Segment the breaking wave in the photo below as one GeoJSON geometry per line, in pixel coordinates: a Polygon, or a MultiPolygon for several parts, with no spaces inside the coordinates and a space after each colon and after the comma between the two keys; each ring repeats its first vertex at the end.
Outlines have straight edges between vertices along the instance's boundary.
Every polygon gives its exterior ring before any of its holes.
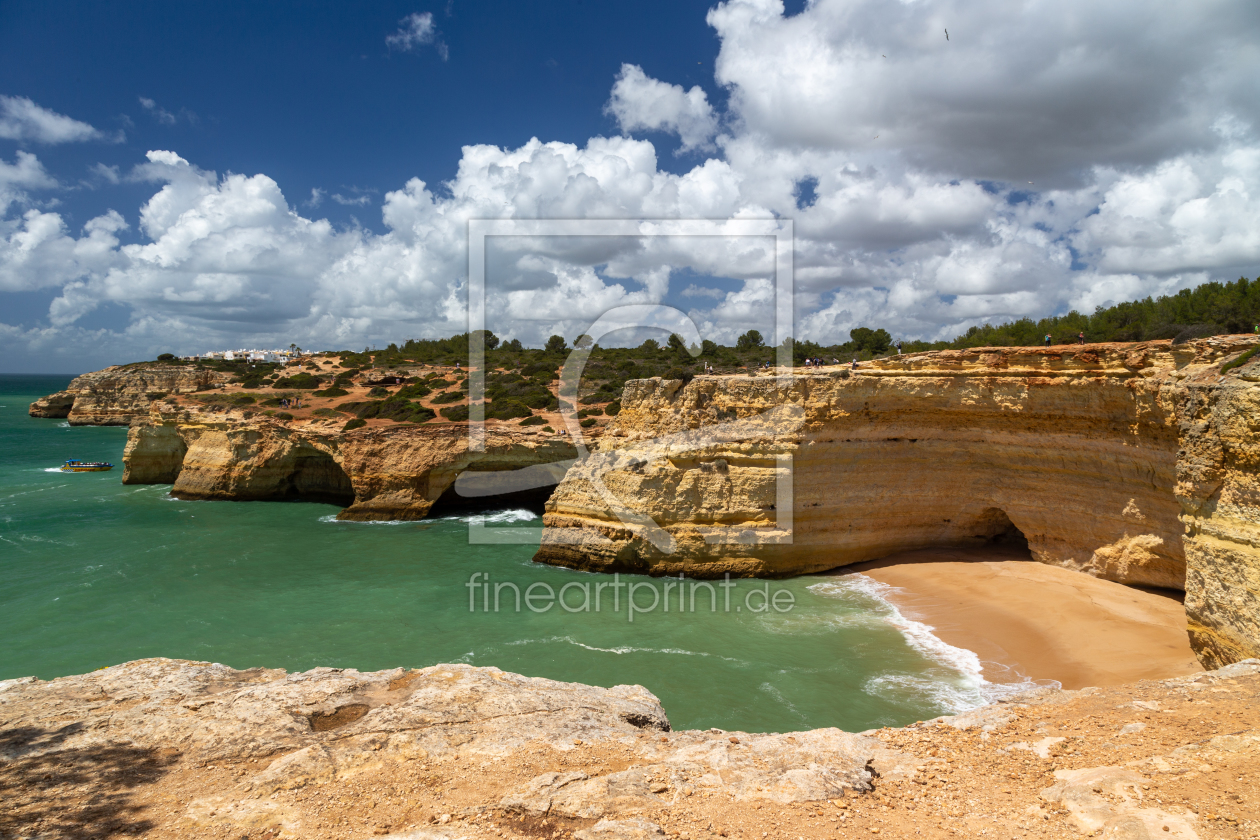
{"type": "Polygon", "coordinates": [[[441,517],[441,521],[457,521],[465,523],[472,523],[479,520],[487,524],[525,522],[539,519],[538,515],[528,509],[510,509],[491,513],[441,517]]]}
{"type": "Polygon", "coordinates": [[[341,520],[337,518],[337,514],[329,514],[318,518],[319,522],[331,523],[343,525],[358,525],[381,526],[412,525],[416,524],[416,520],[341,520]]]}
{"type": "MultiPolygon", "coordinates": [[[[887,598],[896,588],[860,574],[849,574],[840,579],[810,586],[811,591],[824,596],[849,598],[856,595],[872,603],[873,613],[890,626],[899,631],[909,646],[934,665],[925,672],[918,674],[890,673],[870,678],[862,685],[865,693],[931,704],[948,713],[959,713],[995,702],[1002,698],[1042,686],[1059,684],[1052,681],[1036,681],[1015,673],[1015,681],[994,683],[984,677],[985,665],[974,651],[949,645],[933,634],[933,626],[907,617],[887,598]]],[[[1006,667],[990,662],[994,670],[1011,671],[1006,667]]]]}

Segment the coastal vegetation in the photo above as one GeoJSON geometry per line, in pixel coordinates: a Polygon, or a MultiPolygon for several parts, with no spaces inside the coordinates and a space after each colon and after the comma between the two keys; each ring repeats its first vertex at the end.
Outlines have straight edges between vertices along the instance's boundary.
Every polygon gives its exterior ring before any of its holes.
{"type": "MultiPolygon", "coordinates": [[[[156,361],[123,366],[183,370],[201,377],[194,387],[197,402],[235,407],[288,408],[311,401],[347,398],[346,402],[309,405],[323,417],[350,416],[359,421],[384,420],[401,423],[466,422],[470,414],[470,379],[462,366],[469,362],[471,350],[483,349],[485,418],[539,427],[555,420],[541,415],[571,407],[588,429],[619,414],[626,381],[657,377],[688,382],[705,371],[723,374],[746,372],[776,363],[785,348],[796,366],[818,357],[830,364],[882,357],[901,352],[992,347],[1044,346],[1048,335],[1052,344],[1170,339],[1175,343],[1218,334],[1251,332],[1260,329],[1260,282],[1242,278],[1232,283],[1209,283],[1168,295],[1096,308],[1089,316],[1074,311],[1037,320],[1026,318],[1003,323],[973,326],[950,341],[909,340],[876,325],[852,327],[844,341],[829,344],[786,338],[782,347],[771,346],[759,330],[746,330],[729,346],[707,340],[691,345],[678,335],[646,339],[634,347],[607,347],[594,344],[589,336],[550,336],[542,347],[528,348],[517,339],[503,339],[489,331],[393,343],[382,349],[347,350],[310,355],[288,366],[239,360],[184,360],[163,352],[156,361]],[[559,382],[561,369],[576,346],[588,354],[577,386],[559,382]],[[225,383],[235,389],[230,394],[218,391],[225,383]],[[258,393],[254,398],[237,388],[258,393]]],[[[145,391],[149,402],[165,398],[171,389],[145,391]]],[[[1226,371],[1251,359],[1249,354],[1225,366],[1226,371]]]]}

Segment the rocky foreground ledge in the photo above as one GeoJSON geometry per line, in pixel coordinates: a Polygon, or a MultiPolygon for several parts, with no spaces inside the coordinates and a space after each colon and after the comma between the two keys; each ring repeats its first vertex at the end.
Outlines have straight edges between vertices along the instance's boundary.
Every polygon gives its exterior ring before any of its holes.
{"type": "Polygon", "coordinates": [[[28,678],[0,683],[0,838],[152,837],[157,838],[576,838],[580,840],[674,837],[1001,837],[1216,838],[1253,837],[1260,828],[1260,796],[1248,778],[1260,760],[1260,661],[1251,660],[1201,675],[1116,688],[1039,692],[960,716],[860,734],[827,729],[781,734],[673,730],[656,697],[640,686],[596,688],[456,664],[368,673],[327,668],[298,673],[152,658],[48,682],[28,678]]]}

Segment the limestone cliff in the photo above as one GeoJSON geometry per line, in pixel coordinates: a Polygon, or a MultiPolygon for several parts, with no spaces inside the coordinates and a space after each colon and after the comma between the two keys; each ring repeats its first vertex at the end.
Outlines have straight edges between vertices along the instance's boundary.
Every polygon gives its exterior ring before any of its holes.
{"type": "Polygon", "coordinates": [[[882,360],[853,371],[840,369],[674,381],[643,380],[627,384],[621,413],[589,457],[570,470],[548,504],[539,561],[580,568],[698,576],[785,575],[828,569],[915,548],[1026,538],[1035,559],[1125,583],[1187,589],[1187,611],[1204,663],[1217,664],[1260,653],[1260,542],[1255,403],[1260,397],[1250,363],[1222,377],[1221,364],[1258,343],[1241,335],[1189,342],[943,351],[882,360]]]}
{"type": "Polygon", "coordinates": [[[1192,840],[1254,835],[1258,801],[1250,783],[1260,750],[1260,662],[1241,663],[1210,673],[1108,689],[1042,690],[961,715],[859,734],[828,728],[779,734],[673,729],[658,699],[642,686],[592,687],[458,664],[362,673],[351,669],[317,668],[300,674],[259,667],[242,671],[206,662],[147,659],[49,681],[28,678],[0,681],[0,836],[71,840],[86,837],[208,838],[454,840],[632,840],[817,837],[957,838],[1030,836],[1192,840]]]}
{"type": "Polygon", "coordinates": [[[76,377],[65,390],[37,400],[29,408],[29,416],[47,418],[67,418],[72,425],[127,425],[134,419],[147,416],[152,401],[168,394],[188,394],[218,386],[232,379],[230,374],[195,367],[153,363],[111,367],[76,377]]]}
{"type": "Polygon", "coordinates": [[[576,452],[566,439],[528,429],[489,429],[483,451],[471,451],[465,426],[375,426],[342,433],[342,421],[293,423],[249,412],[216,407],[200,408],[157,402],[144,420],[135,422],[129,432],[123,478],[125,484],[171,483],[173,496],[190,499],[251,500],[306,498],[348,505],[339,518],[354,520],[403,520],[423,518],[451,487],[462,471],[509,470],[572,459],[576,452]]]}
{"type": "Polygon", "coordinates": [[[1188,377],[1176,392],[1180,444],[1175,490],[1185,524],[1186,608],[1192,645],[1206,666],[1215,667],[1260,654],[1260,433],[1260,361],[1247,363],[1223,376],[1188,377]]]}

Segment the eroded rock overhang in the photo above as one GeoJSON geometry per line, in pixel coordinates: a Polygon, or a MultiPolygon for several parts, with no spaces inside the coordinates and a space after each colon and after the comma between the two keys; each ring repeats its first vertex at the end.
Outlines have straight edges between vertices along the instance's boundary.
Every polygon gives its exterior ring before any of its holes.
{"type": "Polygon", "coordinates": [[[1187,590],[1188,619],[1196,649],[1207,664],[1220,664],[1260,653],[1260,557],[1257,553],[1255,402],[1259,396],[1251,362],[1222,375],[1221,365],[1259,343],[1254,337],[1232,335],[1172,346],[1170,342],[946,351],[881,360],[852,371],[838,368],[759,375],[628,382],[620,416],[589,457],[569,471],[548,504],[539,561],[578,568],[713,577],[732,575],[782,576],[829,569],[916,548],[1026,539],[1034,559],[1124,583],[1187,590]],[[779,513],[790,497],[790,538],[779,513]],[[784,497],[778,478],[790,470],[790,496],[784,497]]]}
{"type": "Polygon", "coordinates": [[[237,501],[298,499],[324,501],[345,506],[338,518],[353,520],[408,520],[424,518],[444,498],[449,499],[457,476],[466,471],[511,471],[527,467],[571,460],[576,452],[566,439],[528,431],[490,429],[481,448],[470,449],[466,427],[458,426],[425,427],[410,425],[371,427],[343,433],[340,422],[291,423],[252,413],[222,408],[190,409],[159,401],[145,418],[132,424],[124,457],[126,484],[170,483],[172,495],[180,498],[237,501]]]}

